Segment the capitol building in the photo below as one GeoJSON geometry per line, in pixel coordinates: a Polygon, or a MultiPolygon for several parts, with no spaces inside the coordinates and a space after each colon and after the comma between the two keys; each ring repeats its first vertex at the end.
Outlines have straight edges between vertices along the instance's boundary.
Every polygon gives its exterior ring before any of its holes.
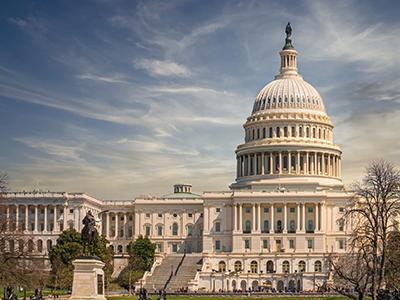
{"type": "Polygon", "coordinates": [[[114,261],[115,277],[122,273],[127,261],[127,247],[130,241],[141,235],[147,235],[157,246],[153,267],[139,282],[146,287],[158,289],[165,286],[168,279],[167,290],[183,286],[192,291],[208,291],[268,288],[298,290],[313,290],[331,280],[327,258],[330,253],[344,253],[349,232],[342,219],[344,208],[349,199],[341,179],[341,148],[333,142],[333,124],[326,111],[323,99],[315,88],[304,80],[298,72],[296,51],[289,33],[280,52],[280,69],[274,80],[266,85],[257,96],[250,114],[244,124],[244,143],[236,147],[236,177],[227,191],[205,191],[202,195],[192,194],[192,184],[178,183],[173,186],[173,193],[159,197],[139,197],[129,201],[107,200],[98,199],[85,193],[51,192],[10,192],[5,195],[6,214],[9,221],[8,230],[19,228],[30,238],[28,247],[32,253],[43,256],[56,242],[61,231],[71,228],[81,231],[83,218],[89,210],[96,216],[102,211],[99,231],[108,239],[116,254],[114,261]]]}

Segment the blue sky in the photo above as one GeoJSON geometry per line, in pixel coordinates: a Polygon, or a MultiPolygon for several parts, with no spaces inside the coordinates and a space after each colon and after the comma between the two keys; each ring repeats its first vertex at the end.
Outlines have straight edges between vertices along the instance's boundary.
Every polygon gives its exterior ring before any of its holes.
{"type": "Polygon", "coordinates": [[[171,192],[175,182],[191,182],[197,194],[205,190],[226,190],[235,177],[235,147],[243,141],[243,124],[250,113],[257,93],[279,73],[279,53],[284,43],[286,22],[290,21],[293,28],[293,44],[299,53],[298,60],[299,73],[319,91],[335,126],[334,141],[342,147],[342,178],[346,184],[360,178],[370,159],[383,158],[400,165],[400,142],[397,137],[400,130],[400,59],[398,53],[400,46],[400,1],[127,1],[117,0],[57,1],[37,0],[33,1],[3,1],[0,5],[0,118],[1,126],[0,169],[10,174],[10,191],[34,190],[38,178],[41,189],[54,191],[85,192],[102,199],[131,199],[142,194],[158,196],[171,192]]]}

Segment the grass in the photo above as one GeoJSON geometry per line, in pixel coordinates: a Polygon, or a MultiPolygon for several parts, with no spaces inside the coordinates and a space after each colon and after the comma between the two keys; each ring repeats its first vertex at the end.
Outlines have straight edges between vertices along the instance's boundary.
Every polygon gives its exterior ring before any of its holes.
{"type": "MultiPolygon", "coordinates": [[[[259,300],[263,298],[268,298],[268,300],[342,300],[345,298],[341,297],[267,297],[250,297],[250,298],[243,296],[245,297],[237,297],[233,296],[223,297],[172,297],[167,295],[167,300],[221,300],[221,298],[227,298],[230,300],[241,300],[245,299],[252,300],[259,300]]],[[[134,297],[109,297],[109,299],[114,300],[137,300],[138,296],[134,297]]],[[[156,300],[157,298],[155,295],[154,297],[149,297],[153,300],[156,300]]]]}

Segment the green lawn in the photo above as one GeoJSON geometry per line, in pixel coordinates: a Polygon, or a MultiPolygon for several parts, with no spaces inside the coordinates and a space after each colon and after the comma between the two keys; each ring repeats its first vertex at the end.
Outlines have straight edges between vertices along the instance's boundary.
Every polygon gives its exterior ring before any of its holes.
{"type": "MultiPolygon", "coordinates": [[[[344,298],[342,297],[271,297],[273,296],[269,297],[268,296],[264,297],[251,297],[249,298],[245,296],[242,297],[228,296],[229,300],[241,300],[245,299],[252,300],[259,300],[263,298],[268,298],[268,300],[344,300],[344,298]]],[[[226,297],[171,297],[167,295],[167,300],[220,300],[223,298],[228,298],[226,297]]],[[[138,299],[137,295],[136,297],[109,297],[110,300],[136,300],[138,299]]],[[[153,300],[155,300],[158,298],[154,296],[155,297],[149,297],[153,300]]]]}

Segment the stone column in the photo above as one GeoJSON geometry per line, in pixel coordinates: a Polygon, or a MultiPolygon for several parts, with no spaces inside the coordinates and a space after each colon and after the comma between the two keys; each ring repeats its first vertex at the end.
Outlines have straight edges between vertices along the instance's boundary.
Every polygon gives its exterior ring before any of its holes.
{"type": "Polygon", "coordinates": [[[309,163],[309,153],[307,150],[306,155],[306,166],[304,174],[307,174],[308,176],[309,172],[309,167],[310,169],[309,165],[310,161],[309,163]]]}
{"type": "Polygon", "coordinates": [[[341,177],[341,159],[339,156],[338,161],[338,171],[339,169],[338,173],[338,177],[341,177]]]}
{"type": "Polygon", "coordinates": [[[257,175],[257,155],[258,154],[254,153],[253,169],[253,175],[257,175]]]}
{"type": "Polygon", "coordinates": [[[262,152],[261,157],[262,161],[261,166],[261,174],[264,175],[265,173],[265,156],[264,152],[262,152]]]}
{"type": "Polygon", "coordinates": [[[239,205],[239,231],[241,231],[242,233],[243,229],[243,213],[242,215],[243,207],[243,203],[239,203],[240,207],[239,205]]]}
{"type": "Polygon", "coordinates": [[[64,204],[63,209],[63,230],[66,230],[67,228],[67,212],[68,208],[67,204],[64,204]]]}
{"type": "Polygon", "coordinates": [[[250,176],[251,174],[251,158],[249,153],[247,156],[247,176],[250,176]]]}
{"type": "Polygon", "coordinates": [[[274,221],[274,203],[271,203],[271,223],[270,227],[271,227],[270,233],[274,233],[275,226],[274,221]]]}
{"type": "Polygon", "coordinates": [[[261,231],[261,211],[262,207],[260,202],[258,205],[258,217],[257,219],[258,223],[257,230],[260,231],[261,231]]]}
{"type": "Polygon", "coordinates": [[[287,155],[288,159],[288,174],[291,174],[291,151],[288,151],[288,157],[287,155]]]}
{"type": "Polygon", "coordinates": [[[296,167],[296,173],[299,174],[300,174],[300,153],[298,150],[297,154],[296,167]]]}
{"type": "Polygon", "coordinates": [[[317,175],[320,175],[321,173],[321,169],[320,165],[321,163],[319,159],[318,158],[318,153],[316,157],[317,157],[317,175]]]}
{"type": "Polygon", "coordinates": [[[296,228],[296,232],[300,231],[300,204],[298,201],[297,206],[297,215],[296,228]]]}
{"type": "Polygon", "coordinates": [[[318,231],[319,231],[319,210],[318,203],[316,203],[315,206],[315,230],[318,231]]]}
{"type": "Polygon", "coordinates": [[[106,218],[105,231],[105,235],[108,240],[109,237],[109,223],[110,225],[109,219],[110,213],[108,212],[104,213],[106,214],[106,218]]]}
{"type": "Polygon", "coordinates": [[[47,232],[47,205],[44,205],[44,232],[47,232]]]}
{"type": "Polygon", "coordinates": [[[325,153],[322,153],[321,157],[322,169],[322,175],[326,175],[326,170],[325,157],[325,153]]]}
{"type": "Polygon", "coordinates": [[[18,233],[19,229],[19,206],[17,203],[16,208],[16,214],[15,219],[16,217],[15,224],[15,228],[18,233]]]}
{"type": "Polygon", "coordinates": [[[327,170],[328,176],[331,176],[331,168],[330,164],[331,156],[332,155],[328,154],[327,161],[327,166],[328,164],[327,170]]]}
{"type": "Polygon", "coordinates": [[[53,208],[54,213],[53,216],[53,232],[54,232],[58,231],[57,222],[57,205],[54,205],[53,208]]]}
{"type": "Polygon", "coordinates": [[[284,220],[283,233],[287,233],[287,226],[288,228],[287,223],[287,203],[284,203],[284,220]]]}
{"type": "Polygon", "coordinates": [[[204,223],[203,228],[204,226],[204,232],[209,232],[209,222],[208,217],[209,219],[208,211],[208,207],[209,205],[207,204],[205,205],[204,206],[204,223]]]}
{"type": "MultiPolygon", "coordinates": [[[[123,226],[124,226],[123,233],[123,237],[126,237],[124,238],[128,237],[126,230],[127,232],[127,214],[125,211],[124,215],[124,219],[123,226]]],[[[154,221],[153,225],[155,223],[154,221]]]]}
{"type": "Polygon", "coordinates": [[[273,152],[270,152],[269,158],[270,164],[270,174],[273,174],[273,152]]]}
{"type": "Polygon", "coordinates": [[[282,153],[283,152],[279,151],[279,174],[282,174],[282,168],[283,170],[282,161],[282,153]]]}
{"type": "Polygon", "coordinates": [[[233,203],[233,208],[234,212],[233,210],[234,218],[233,218],[234,220],[234,231],[238,231],[238,225],[237,210],[237,204],[235,203],[233,203]]]}
{"type": "Polygon", "coordinates": [[[25,205],[25,231],[28,231],[28,219],[29,209],[29,205],[25,205]]]}
{"type": "Polygon", "coordinates": [[[237,178],[241,177],[240,176],[240,166],[239,168],[240,164],[240,156],[235,157],[237,158],[237,178]]]}
{"type": "Polygon", "coordinates": [[[304,203],[306,202],[302,203],[302,230],[305,231],[306,231],[305,222],[305,213],[306,203],[304,203]]]}
{"type": "Polygon", "coordinates": [[[117,211],[115,214],[115,223],[114,238],[117,238],[119,234],[118,235],[119,229],[119,223],[118,225],[119,221],[118,223],[119,219],[118,221],[119,216],[117,211]]]}
{"type": "Polygon", "coordinates": [[[34,223],[35,221],[34,226],[34,232],[37,232],[38,230],[38,205],[35,205],[35,218],[34,223]]]}
{"type": "Polygon", "coordinates": [[[252,203],[252,217],[253,215],[252,230],[253,232],[256,231],[256,213],[255,211],[256,207],[255,203],[252,203]]]}

